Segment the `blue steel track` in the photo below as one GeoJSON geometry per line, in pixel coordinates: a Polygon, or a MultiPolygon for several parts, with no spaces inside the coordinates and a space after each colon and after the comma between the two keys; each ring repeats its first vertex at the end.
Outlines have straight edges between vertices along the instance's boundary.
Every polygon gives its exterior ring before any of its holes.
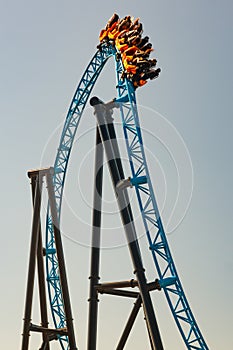
{"type": "MultiPolygon", "coordinates": [[[[82,114],[92,90],[107,60],[112,56],[115,60],[117,83],[117,101],[121,102],[120,106],[123,130],[125,138],[131,171],[131,182],[135,189],[145,229],[154,263],[160,282],[173,316],[187,349],[209,350],[207,346],[191,310],[183,289],[175,266],[164,230],[150,178],[145,156],[137,108],[135,91],[130,81],[126,79],[121,79],[123,68],[121,60],[117,57],[115,47],[103,43],[101,49],[96,52],[86,69],[77,88],[68,111],[64,125],[54,165],[55,174],[53,178],[58,216],[60,221],[63,191],[67,169],[74,139],[82,114]],[[165,279],[173,282],[169,286],[162,283],[165,279]]],[[[53,320],[56,328],[66,327],[63,299],[59,277],[58,265],[50,210],[48,207],[46,235],[46,267],[49,298],[53,320]]],[[[69,349],[67,337],[60,337],[61,349],[69,349]]]]}

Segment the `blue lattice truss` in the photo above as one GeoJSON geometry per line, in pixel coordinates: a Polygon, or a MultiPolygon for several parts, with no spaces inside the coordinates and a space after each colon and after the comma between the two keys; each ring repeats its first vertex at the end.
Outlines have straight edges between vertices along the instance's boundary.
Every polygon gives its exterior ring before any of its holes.
{"type": "MultiPolygon", "coordinates": [[[[122,80],[121,77],[123,69],[122,62],[116,54],[116,49],[110,45],[102,45],[102,48],[96,52],[83,75],[72,100],[65,122],[60,141],[54,166],[55,171],[54,180],[54,185],[58,215],[59,219],[61,214],[62,198],[66,172],[74,138],[85,106],[96,81],[109,57],[114,56],[116,65],[118,100],[128,102],[120,104],[121,115],[123,128],[131,171],[131,181],[135,188],[138,201],[149,244],[149,248],[152,254],[158,276],[174,318],[187,349],[194,349],[207,350],[208,348],[193,315],[185,295],[169,248],[156,201],[146,161],[138,115],[135,92],[131,82],[126,79],[122,80]],[[168,286],[162,282],[167,278],[174,282],[168,286]]],[[[54,236],[50,212],[48,207],[46,242],[46,263],[49,297],[54,324],[56,328],[62,328],[66,326],[64,307],[59,277],[58,264],[55,246],[54,236]]],[[[65,337],[60,337],[60,344],[63,349],[68,349],[68,339],[65,337]]]]}

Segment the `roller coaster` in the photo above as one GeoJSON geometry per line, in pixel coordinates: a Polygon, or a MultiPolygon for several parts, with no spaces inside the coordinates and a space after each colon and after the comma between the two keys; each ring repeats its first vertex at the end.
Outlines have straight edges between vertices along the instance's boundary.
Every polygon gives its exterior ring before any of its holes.
{"type": "MultiPolygon", "coordinates": [[[[194,349],[207,350],[208,348],[196,321],[184,292],[169,246],[153,189],[145,154],[137,106],[136,95],[137,88],[144,85],[146,80],[157,77],[160,70],[151,73],[151,67],[143,69],[139,58],[134,70],[121,49],[123,43],[116,45],[117,32],[115,23],[122,23],[119,18],[115,18],[101,33],[101,38],[97,51],[90,61],[79,83],[72,100],[65,120],[53,168],[44,171],[41,177],[46,176],[50,190],[50,200],[48,206],[45,241],[46,247],[42,248],[41,237],[37,238],[38,247],[34,246],[34,253],[38,249],[42,250],[46,263],[46,278],[48,289],[48,296],[54,327],[53,331],[48,328],[47,315],[41,327],[30,323],[30,310],[27,310],[27,304],[30,297],[26,300],[22,350],[28,350],[28,336],[31,331],[41,332],[43,336],[42,350],[48,350],[50,340],[57,339],[60,343],[61,350],[77,349],[73,331],[71,310],[66,282],[65,289],[62,280],[64,267],[61,263],[65,264],[62,252],[58,246],[59,224],[61,216],[63,192],[71,152],[77,130],[84,110],[90,97],[92,90],[106,63],[111,57],[115,60],[116,83],[116,96],[112,101],[105,103],[96,97],[92,97],[90,102],[93,107],[97,121],[96,138],[96,164],[102,162],[104,150],[106,155],[123,225],[136,275],[135,280],[101,284],[98,279],[99,267],[99,247],[92,247],[92,257],[90,282],[88,350],[96,350],[97,316],[97,300],[99,292],[136,298],[136,302],[119,343],[116,349],[123,349],[139,309],[142,304],[147,326],[151,348],[157,350],[163,349],[158,326],[150,296],[150,291],[154,289],[162,290],[164,294],[179,332],[187,349],[194,349]],[[140,248],[134,223],[132,210],[127,192],[129,187],[134,187],[145,231],[148,241],[148,252],[153,258],[155,274],[158,278],[151,283],[147,283],[140,253],[140,248]],[[131,173],[125,177],[118,146],[112,115],[115,108],[120,110],[122,128],[126,146],[131,173]],[[121,287],[138,287],[139,293],[121,289],[121,287]]],[[[97,239],[101,228],[101,199],[94,198],[93,219],[93,241],[97,239]]],[[[36,201],[36,178],[41,183],[39,170],[29,174],[34,184],[33,195],[34,211],[39,209],[39,205],[36,201]]],[[[96,178],[95,185],[98,189],[98,195],[102,190],[102,173],[98,170],[96,165],[96,178]]],[[[35,213],[37,225],[37,231],[41,231],[39,220],[35,213]]],[[[123,26],[120,32],[126,33],[131,29],[123,26]]],[[[28,283],[27,295],[31,289],[28,283]]],[[[130,48],[124,46],[124,52],[130,48]]],[[[136,25],[141,24],[136,20],[136,25]]]]}

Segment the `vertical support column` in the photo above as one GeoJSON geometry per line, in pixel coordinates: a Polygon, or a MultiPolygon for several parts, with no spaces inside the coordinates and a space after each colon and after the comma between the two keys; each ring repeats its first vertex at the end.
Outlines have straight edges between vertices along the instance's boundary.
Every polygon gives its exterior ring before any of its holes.
{"type": "Polygon", "coordinates": [[[36,259],[38,246],[39,229],[40,221],[41,196],[42,178],[37,174],[32,181],[32,190],[35,194],[34,201],[33,215],[31,240],[29,260],[28,274],[27,283],[26,298],[25,303],[24,324],[23,331],[22,350],[28,350],[29,341],[29,337],[31,318],[32,304],[34,287],[36,259]]]}
{"type": "Polygon", "coordinates": [[[151,299],[146,283],[145,271],[142,263],[141,256],[137,239],[136,230],[134,225],[131,207],[129,201],[127,190],[122,190],[116,191],[116,187],[119,181],[124,179],[123,168],[120,170],[119,165],[121,162],[120,157],[115,154],[117,142],[115,134],[113,134],[114,128],[113,124],[106,121],[106,107],[97,97],[93,97],[90,102],[93,107],[94,107],[101,137],[103,143],[107,158],[110,172],[117,199],[121,217],[126,235],[130,252],[138,282],[141,296],[146,319],[148,325],[149,335],[151,338],[153,346],[153,350],[163,350],[163,347],[151,299]],[[114,142],[112,142],[112,138],[114,138],[114,142]],[[111,135],[109,134],[111,129],[111,135]],[[118,160],[116,163],[116,157],[118,160]]]}
{"type": "Polygon", "coordinates": [[[99,281],[100,250],[101,221],[102,196],[103,174],[103,147],[100,136],[99,131],[97,126],[96,131],[96,152],[95,156],[94,185],[93,211],[92,224],[92,236],[91,259],[90,283],[89,298],[89,309],[88,332],[88,337],[87,350],[96,350],[97,338],[97,327],[98,305],[98,292],[95,287],[99,281]]]}
{"type": "MultiPolygon", "coordinates": [[[[46,297],[45,276],[44,268],[43,253],[42,237],[41,230],[41,222],[39,222],[38,235],[37,257],[38,280],[39,295],[40,301],[41,322],[41,326],[47,328],[48,328],[48,324],[47,305],[46,297]]],[[[31,179],[32,193],[32,198],[33,206],[34,208],[35,194],[36,180],[39,175],[37,177],[33,176],[31,179]]],[[[49,350],[50,348],[49,342],[47,334],[43,332],[42,335],[45,350],[49,350]]]]}
{"type": "Polygon", "coordinates": [[[65,261],[63,251],[61,236],[58,219],[56,205],[55,196],[52,177],[53,173],[53,168],[50,168],[50,171],[46,173],[46,178],[48,190],[49,201],[54,232],[55,241],[57,253],[58,262],[60,277],[62,292],[63,297],[64,301],[64,307],[66,316],[66,320],[69,342],[70,350],[77,350],[75,339],[72,314],[67,279],[65,265],[65,261]]]}
{"type": "MultiPolygon", "coordinates": [[[[38,276],[38,280],[39,294],[40,302],[41,322],[41,326],[47,328],[49,323],[48,320],[47,307],[46,292],[45,279],[43,251],[42,241],[41,228],[41,224],[39,228],[38,246],[37,257],[38,276]]],[[[43,332],[42,336],[44,344],[44,348],[45,350],[49,350],[50,348],[49,341],[47,333],[43,332]]]]}

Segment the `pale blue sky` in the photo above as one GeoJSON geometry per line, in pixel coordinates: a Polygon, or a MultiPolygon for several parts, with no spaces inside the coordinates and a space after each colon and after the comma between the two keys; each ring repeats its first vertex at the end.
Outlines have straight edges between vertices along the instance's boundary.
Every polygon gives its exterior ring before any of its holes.
{"type": "MultiPolygon", "coordinates": [[[[182,223],[168,238],[181,279],[195,316],[210,349],[216,350],[233,348],[232,336],[233,314],[232,300],[233,290],[232,217],[233,179],[232,152],[233,110],[232,79],[233,44],[232,1],[205,1],[198,0],[113,2],[47,1],[1,1],[0,32],[1,53],[0,57],[1,127],[2,170],[1,175],[1,268],[1,349],[15,349],[20,348],[31,221],[31,203],[30,188],[26,173],[28,169],[51,165],[54,160],[62,123],[73,94],[83,72],[95,51],[99,32],[114,11],[122,17],[129,14],[140,18],[144,26],[144,33],[149,36],[155,50],[153,54],[162,70],[161,77],[138,90],[138,102],[146,108],[156,111],[169,120],[182,137],[189,151],[194,173],[194,187],[190,207],[182,223]]],[[[88,284],[89,268],[89,249],[64,237],[64,243],[77,339],[79,349],[86,349],[88,284]]],[[[132,301],[121,301],[102,296],[100,306],[100,318],[99,349],[113,349],[116,343],[132,305],[132,301]],[[119,320],[114,326],[114,318],[119,320]]],[[[102,280],[111,280],[132,278],[132,269],[128,256],[127,248],[104,249],[102,263],[102,280]]],[[[153,298],[165,348],[171,350],[185,349],[162,294],[154,294],[153,298]]],[[[79,183],[84,187],[93,186],[86,180],[77,180],[80,172],[79,165],[91,147],[87,138],[81,138],[80,152],[75,144],[67,180],[67,195],[73,205],[78,207],[79,183]]],[[[105,100],[114,97],[114,65],[110,62],[93,92],[105,100]]],[[[149,349],[145,326],[141,315],[126,349],[149,349]]],[[[64,217],[64,232],[81,232],[88,237],[91,228],[77,219],[64,217]]],[[[146,244],[142,239],[144,259],[149,279],[155,278],[156,274],[146,244]]],[[[159,127],[149,115],[142,120],[143,127],[156,136],[159,127]]],[[[95,126],[90,108],[85,114],[80,133],[95,126]]],[[[148,148],[161,163],[163,149],[153,149],[153,143],[145,138],[148,148]]],[[[88,219],[92,212],[83,205],[82,218],[88,219]]],[[[176,183],[168,176],[168,190],[172,192],[176,183]]],[[[151,176],[156,184],[156,170],[153,164],[149,164],[152,170],[151,176]]],[[[30,345],[37,344],[38,336],[32,335],[30,345]]],[[[87,157],[87,169],[91,169],[92,161],[87,157]]],[[[159,198],[163,198],[163,191],[158,188],[159,198]]],[[[164,164],[164,170],[169,172],[169,164],[164,164]]],[[[106,226],[110,223],[106,217],[106,226]]]]}

